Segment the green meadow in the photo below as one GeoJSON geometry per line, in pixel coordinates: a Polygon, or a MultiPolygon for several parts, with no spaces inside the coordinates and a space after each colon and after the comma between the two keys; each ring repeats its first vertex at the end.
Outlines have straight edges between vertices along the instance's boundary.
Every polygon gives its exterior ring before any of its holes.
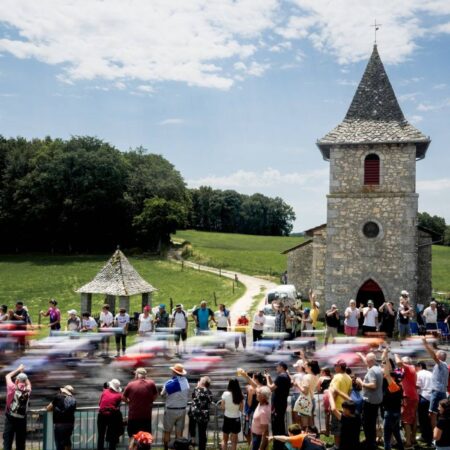
{"type": "Polygon", "coordinates": [[[286,268],[286,255],[280,254],[285,250],[295,246],[304,241],[303,237],[260,236],[236,234],[205,232],[190,230],[182,230],[171,237],[176,241],[189,241],[192,245],[192,254],[189,259],[196,262],[224,269],[228,269],[251,275],[268,276],[278,277],[286,268]]]}
{"type": "MultiPolygon", "coordinates": [[[[68,309],[73,308],[80,312],[80,296],[74,291],[91,280],[108,260],[110,256],[53,256],[32,254],[34,255],[0,255],[0,303],[12,307],[17,299],[22,299],[27,306],[32,316],[33,323],[38,323],[38,311],[47,309],[49,298],[56,298],[64,318],[68,309]]],[[[169,305],[170,297],[176,305],[179,301],[186,308],[194,307],[203,297],[213,306],[214,292],[218,302],[230,305],[246,291],[242,284],[233,287],[233,281],[216,275],[185,267],[173,262],[158,259],[138,258],[129,258],[129,260],[142,277],[159,290],[153,294],[153,304],[165,303],[169,305]]],[[[103,295],[93,295],[92,315],[98,315],[104,299],[103,295]]],[[[141,311],[141,296],[131,296],[131,312],[141,311]]],[[[49,318],[43,318],[42,322],[47,323],[49,318]]]]}
{"type": "MultiPolygon", "coordinates": [[[[280,254],[285,250],[295,246],[304,241],[303,237],[281,237],[244,235],[183,230],[176,233],[173,237],[176,241],[189,241],[192,246],[190,260],[204,264],[254,275],[278,277],[286,268],[287,255],[280,254]]],[[[450,247],[438,246],[433,246],[432,262],[433,274],[433,291],[450,292],[450,247]]]]}

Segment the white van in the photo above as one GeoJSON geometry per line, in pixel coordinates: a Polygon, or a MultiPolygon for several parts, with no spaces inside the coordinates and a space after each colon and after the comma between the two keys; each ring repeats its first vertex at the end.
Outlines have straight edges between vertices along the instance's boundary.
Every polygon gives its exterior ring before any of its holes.
{"type": "Polygon", "coordinates": [[[283,302],[283,304],[291,305],[295,305],[299,297],[298,293],[294,285],[279,285],[272,289],[268,290],[265,298],[265,305],[271,304],[274,300],[278,300],[283,302]]]}

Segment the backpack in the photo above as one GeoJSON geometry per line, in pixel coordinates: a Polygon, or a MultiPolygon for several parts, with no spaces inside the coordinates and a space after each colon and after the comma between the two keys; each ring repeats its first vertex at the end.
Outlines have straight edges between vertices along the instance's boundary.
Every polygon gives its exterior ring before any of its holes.
{"type": "Polygon", "coordinates": [[[57,414],[58,416],[66,418],[68,416],[72,416],[76,409],[76,401],[74,397],[66,395],[62,404],[60,405],[54,405],[54,414],[57,414]]]}
{"type": "Polygon", "coordinates": [[[14,394],[14,396],[9,408],[9,413],[12,417],[21,418],[25,418],[26,416],[28,404],[30,396],[30,392],[28,389],[22,390],[16,387],[14,394]]]}

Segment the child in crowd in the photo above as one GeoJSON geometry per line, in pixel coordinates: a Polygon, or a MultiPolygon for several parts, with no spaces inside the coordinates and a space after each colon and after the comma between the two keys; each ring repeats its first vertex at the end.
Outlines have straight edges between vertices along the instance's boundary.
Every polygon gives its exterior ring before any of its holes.
{"type": "Polygon", "coordinates": [[[269,440],[277,440],[284,443],[288,450],[300,449],[307,450],[326,450],[325,444],[317,438],[315,434],[302,433],[301,426],[297,424],[293,424],[288,427],[288,436],[281,435],[269,436],[269,440]]]}

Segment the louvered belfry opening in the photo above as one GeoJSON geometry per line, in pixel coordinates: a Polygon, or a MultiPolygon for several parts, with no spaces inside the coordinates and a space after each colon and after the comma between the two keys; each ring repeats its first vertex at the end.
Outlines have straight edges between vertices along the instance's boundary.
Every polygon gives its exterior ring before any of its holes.
{"type": "Polygon", "coordinates": [[[377,154],[370,154],[365,158],[364,165],[364,185],[380,185],[380,160],[377,154]]]}

